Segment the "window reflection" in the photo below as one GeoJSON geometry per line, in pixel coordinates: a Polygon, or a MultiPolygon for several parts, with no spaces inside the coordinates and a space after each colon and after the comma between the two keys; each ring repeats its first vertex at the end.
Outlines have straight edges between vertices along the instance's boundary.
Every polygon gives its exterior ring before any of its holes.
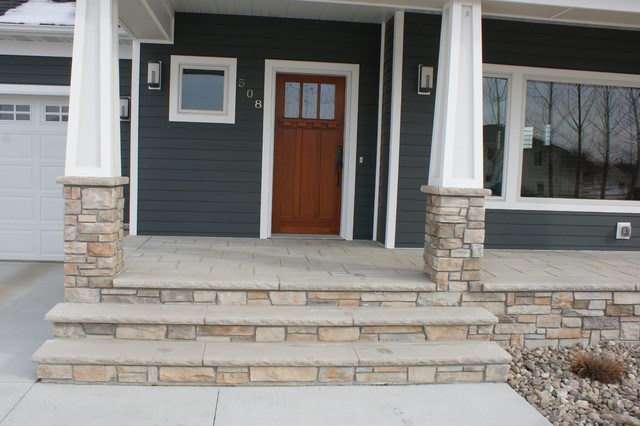
{"type": "Polygon", "coordinates": [[[303,83],[303,94],[302,113],[302,117],[306,119],[317,119],[318,99],[318,83],[303,83]]]}
{"type": "Polygon", "coordinates": [[[300,110],[300,82],[285,82],[285,107],[284,116],[287,118],[299,118],[300,110]]]}
{"type": "Polygon", "coordinates": [[[640,200],[640,89],[610,86],[562,83],[546,81],[527,81],[526,113],[524,134],[521,196],[528,197],[640,200]]]}
{"type": "Polygon", "coordinates": [[[492,190],[492,195],[501,197],[503,188],[504,149],[505,143],[505,133],[507,116],[508,80],[504,78],[488,77],[483,77],[483,121],[484,187],[492,190]]]}

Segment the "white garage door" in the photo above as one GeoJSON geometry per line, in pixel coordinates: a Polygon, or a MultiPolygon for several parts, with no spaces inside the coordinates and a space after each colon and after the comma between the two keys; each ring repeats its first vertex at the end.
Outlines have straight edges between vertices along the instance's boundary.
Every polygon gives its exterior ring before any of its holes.
{"type": "Polygon", "coordinates": [[[68,111],[68,99],[55,97],[6,96],[0,95],[0,259],[49,260],[61,260],[63,241],[63,202],[60,185],[56,184],[55,178],[64,174],[65,145],[68,111]]]}

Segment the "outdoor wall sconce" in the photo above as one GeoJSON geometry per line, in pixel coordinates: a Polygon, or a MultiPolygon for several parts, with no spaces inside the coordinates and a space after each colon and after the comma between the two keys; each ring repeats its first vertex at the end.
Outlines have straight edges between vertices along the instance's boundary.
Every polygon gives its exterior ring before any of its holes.
{"type": "Polygon", "coordinates": [[[125,96],[121,96],[123,97],[120,97],[120,120],[123,121],[130,121],[130,97],[125,96]]]}
{"type": "Polygon", "coordinates": [[[420,95],[430,95],[433,88],[434,72],[434,67],[420,64],[418,67],[418,89],[417,93],[420,95]]]}
{"type": "Polygon", "coordinates": [[[156,62],[148,62],[147,78],[148,90],[161,90],[161,76],[162,64],[161,60],[156,62]]]}

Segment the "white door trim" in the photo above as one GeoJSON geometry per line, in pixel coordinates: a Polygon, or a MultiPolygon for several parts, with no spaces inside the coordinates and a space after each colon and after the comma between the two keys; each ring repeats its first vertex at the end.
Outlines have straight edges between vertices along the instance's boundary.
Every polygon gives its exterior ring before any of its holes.
{"type": "Polygon", "coordinates": [[[346,80],[345,95],[344,162],[343,179],[344,185],[342,195],[340,229],[340,236],[347,241],[353,239],[357,142],[359,85],[359,64],[351,64],[274,60],[266,59],[265,64],[265,77],[263,119],[263,138],[260,223],[260,238],[265,239],[271,237],[273,168],[275,107],[276,73],[312,74],[323,75],[344,76],[346,80]]]}

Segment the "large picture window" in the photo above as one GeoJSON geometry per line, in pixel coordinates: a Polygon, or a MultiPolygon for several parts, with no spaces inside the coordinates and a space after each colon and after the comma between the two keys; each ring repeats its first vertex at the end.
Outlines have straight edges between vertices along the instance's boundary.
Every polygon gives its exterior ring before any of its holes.
{"type": "Polygon", "coordinates": [[[521,197],[629,200],[640,200],[639,164],[640,106],[640,89],[620,86],[528,80],[526,84],[526,109],[523,142],[521,197]]]}
{"type": "Polygon", "coordinates": [[[492,190],[492,196],[487,202],[487,208],[497,209],[640,213],[640,101],[640,76],[632,75],[484,64],[483,84],[483,135],[484,187],[492,190]]]}
{"type": "Polygon", "coordinates": [[[171,62],[170,107],[169,117],[170,121],[200,122],[213,123],[235,123],[236,63],[236,58],[172,56],[171,62]]]}

